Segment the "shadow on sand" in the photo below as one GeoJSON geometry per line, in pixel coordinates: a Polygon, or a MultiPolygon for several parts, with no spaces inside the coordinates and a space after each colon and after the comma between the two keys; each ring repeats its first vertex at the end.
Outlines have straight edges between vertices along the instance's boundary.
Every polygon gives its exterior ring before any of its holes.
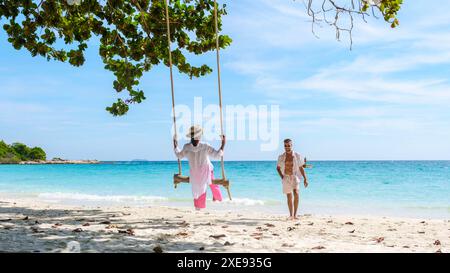
{"type": "Polygon", "coordinates": [[[180,227],[193,227],[203,229],[207,229],[214,225],[224,225],[231,226],[244,224],[250,228],[256,227],[261,219],[240,218],[236,219],[218,219],[213,222],[201,221],[193,223],[188,223],[179,216],[171,219],[162,215],[158,218],[148,216],[138,220],[126,220],[127,214],[122,211],[106,211],[98,209],[61,209],[45,208],[35,209],[27,207],[22,207],[12,203],[0,202],[0,252],[133,252],[154,252],[157,246],[161,247],[164,252],[222,252],[227,250],[223,242],[211,240],[207,241],[188,242],[176,234],[180,232],[180,227]]]}

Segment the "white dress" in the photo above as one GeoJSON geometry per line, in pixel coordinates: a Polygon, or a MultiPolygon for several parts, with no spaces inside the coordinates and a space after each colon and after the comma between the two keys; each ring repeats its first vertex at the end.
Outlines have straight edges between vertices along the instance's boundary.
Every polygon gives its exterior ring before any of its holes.
{"type": "Polygon", "coordinates": [[[223,150],[217,150],[213,148],[210,144],[201,142],[196,146],[191,143],[186,143],[181,151],[177,148],[174,151],[177,157],[177,158],[181,159],[185,157],[188,159],[190,171],[190,182],[192,186],[192,192],[194,199],[198,199],[202,194],[206,193],[207,187],[209,185],[212,183],[212,176],[213,166],[210,160],[210,157],[215,158],[220,158],[223,154],[223,150]]]}

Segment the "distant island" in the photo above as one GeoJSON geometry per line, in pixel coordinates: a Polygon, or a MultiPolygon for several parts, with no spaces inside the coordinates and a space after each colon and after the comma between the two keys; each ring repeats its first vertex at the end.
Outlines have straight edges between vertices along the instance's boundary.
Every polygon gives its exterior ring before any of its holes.
{"type": "Polygon", "coordinates": [[[20,143],[14,143],[10,145],[6,144],[4,141],[0,141],[0,164],[97,164],[101,162],[94,160],[69,160],[58,158],[54,158],[51,160],[47,160],[47,156],[45,151],[39,147],[35,147],[31,148],[24,144],[20,143]]]}

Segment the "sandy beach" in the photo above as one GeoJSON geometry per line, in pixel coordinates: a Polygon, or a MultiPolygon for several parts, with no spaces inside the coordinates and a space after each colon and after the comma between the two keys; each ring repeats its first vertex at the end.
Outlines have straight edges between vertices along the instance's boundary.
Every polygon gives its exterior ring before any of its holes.
{"type": "Polygon", "coordinates": [[[302,215],[298,221],[287,221],[285,216],[266,215],[259,213],[204,210],[199,212],[188,208],[162,207],[88,207],[46,203],[24,198],[18,199],[3,198],[0,202],[0,252],[7,252],[196,252],[427,252],[450,252],[450,220],[428,220],[403,218],[326,216],[302,215]]]}

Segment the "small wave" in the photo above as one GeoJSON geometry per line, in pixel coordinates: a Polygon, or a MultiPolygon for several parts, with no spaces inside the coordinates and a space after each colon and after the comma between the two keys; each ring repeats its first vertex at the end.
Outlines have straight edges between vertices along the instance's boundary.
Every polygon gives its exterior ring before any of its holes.
{"type": "MultiPolygon", "coordinates": [[[[192,202],[192,199],[186,198],[171,198],[159,196],[112,195],[102,195],[88,194],[55,192],[57,193],[39,193],[37,197],[48,202],[74,202],[82,204],[83,203],[110,203],[133,204],[143,204],[167,202],[173,202],[177,203],[192,202]]],[[[234,198],[231,201],[224,198],[223,203],[231,205],[242,206],[272,205],[275,201],[265,200],[261,200],[245,198],[234,198]]]]}
{"type": "Polygon", "coordinates": [[[425,210],[446,210],[450,212],[450,207],[446,206],[408,206],[404,208],[408,209],[425,210]]]}
{"type": "Polygon", "coordinates": [[[165,197],[157,196],[143,196],[121,195],[96,195],[90,194],[68,193],[41,193],[37,197],[51,202],[66,201],[74,201],[81,202],[85,201],[90,202],[97,202],[130,203],[151,203],[168,201],[169,199],[165,197]]]}
{"type": "Polygon", "coordinates": [[[231,200],[225,199],[224,202],[228,204],[237,205],[251,206],[262,205],[266,205],[267,203],[267,201],[254,199],[244,198],[234,198],[231,200]]]}

